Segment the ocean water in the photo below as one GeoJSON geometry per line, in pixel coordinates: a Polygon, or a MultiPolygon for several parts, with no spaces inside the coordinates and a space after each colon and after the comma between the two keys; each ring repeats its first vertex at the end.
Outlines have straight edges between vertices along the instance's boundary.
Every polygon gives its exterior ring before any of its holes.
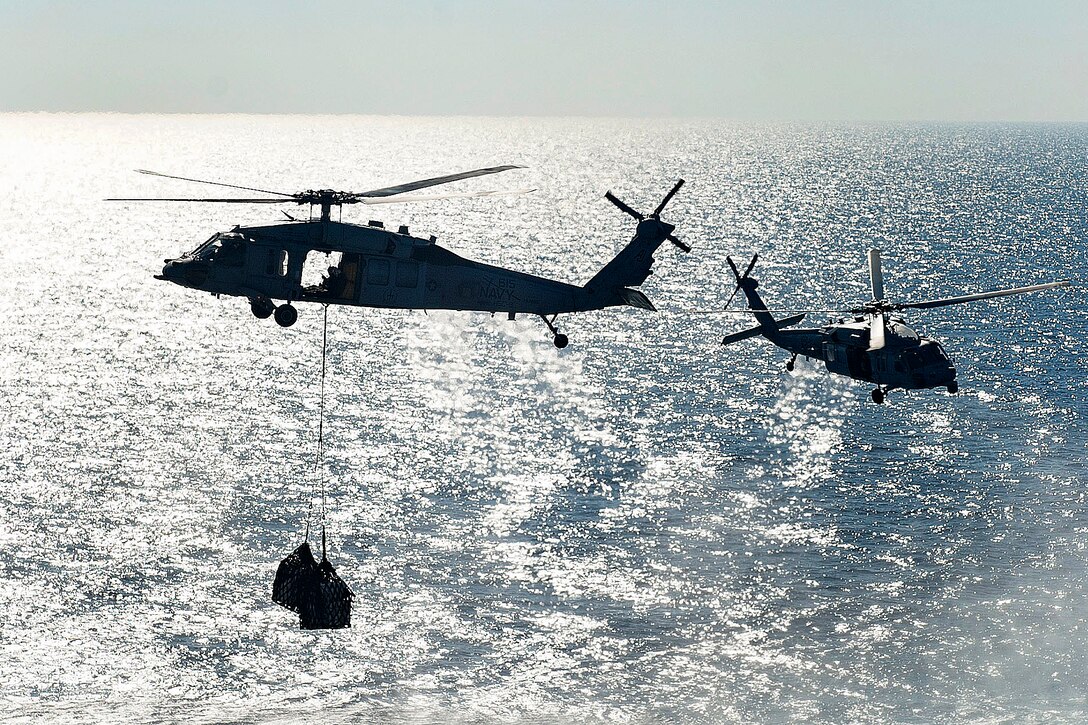
{"type": "Polygon", "coordinates": [[[1088,411],[1085,271],[1088,266],[1088,125],[746,125],[715,121],[228,116],[1,115],[0,136],[0,719],[11,722],[232,723],[343,722],[1081,722],[1088,717],[1088,517],[1085,499],[1088,411]],[[453,313],[331,308],[325,468],[315,466],[321,343],[321,308],[303,305],[293,329],[253,318],[244,300],[213,297],[152,280],[162,262],[233,226],[281,219],[278,207],[105,203],[105,196],[198,196],[212,189],[134,174],[135,167],[290,192],[313,187],[358,190],[503,162],[529,167],[450,188],[536,187],[529,196],[344,210],[344,220],[406,223],[467,257],[582,284],[633,234],[632,222],[602,198],[607,189],[648,212],[679,176],[689,181],[664,214],[694,252],[663,247],[644,291],[661,311],[614,310],[560,318],[572,345],[557,352],[539,320],[453,313]],[[813,362],[785,372],[786,353],[758,340],[721,348],[719,338],[745,321],[689,311],[721,307],[732,288],[724,256],[762,255],[754,272],[768,301],[785,307],[835,307],[867,300],[866,248],[883,249],[888,296],[902,301],[1071,278],[1079,287],[916,313],[911,324],[944,342],[960,373],[961,392],[893,392],[883,407],[869,403],[867,385],[829,376],[813,362]],[[357,595],[351,630],[310,632],[269,599],[275,566],[300,540],[309,500],[327,481],[330,558],[357,595]]]}

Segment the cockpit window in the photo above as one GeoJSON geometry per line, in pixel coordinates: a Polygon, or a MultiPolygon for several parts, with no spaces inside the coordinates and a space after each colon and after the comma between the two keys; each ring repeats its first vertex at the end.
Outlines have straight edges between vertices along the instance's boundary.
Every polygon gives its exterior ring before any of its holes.
{"type": "Polygon", "coordinates": [[[245,241],[241,234],[235,233],[217,233],[186,256],[195,259],[205,261],[216,260],[225,266],[243,266],[245,257],[245,241]]]}
{"type": "Polygon", "coordinates": [[[944,362],[945,356],[937,344],[924,344],[916,348],[905,351],[902,355],[902,360],[906,363],[909,368],[914,369],[934,364],[944,362]]]}
{"type": "Polygon", "coordinates": [[[926,363],[938,362],[944,357],[936,345],[929,344],[921,346],[921,357],[926,363]]]}
{"type": "Polygon", "coordinates": [[[890,320],[888,324],[888,334],[904,340],[918,340],[920,337],[917,332],[900,320],[890,320]]]}
{"type": "Polygon", "coordinates": [[[211,236],[203,243],[193,250],[183,255],[184,257],[200,259],[208,259],[210,254],[213,254],[212,249],[218,241],[221,235],[219,232],[211,236]]]}

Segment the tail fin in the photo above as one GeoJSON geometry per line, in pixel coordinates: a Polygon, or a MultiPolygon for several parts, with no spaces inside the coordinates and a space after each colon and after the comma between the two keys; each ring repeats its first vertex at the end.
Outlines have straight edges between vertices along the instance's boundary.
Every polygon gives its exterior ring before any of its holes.
{"type": "Polygon", "coordinates": [[[776,323],[764,302],[756,290],[758,283],[756,279],[749,276],[759,257],[755,254],[742,275],[732,258],[727,256],[727,261],[736,279],[736,286],[727,303],[726,308],[731,303],[738,290],[743,290],[748,304],[748,308],[752,311],[756,320],[762,328],[773,334],[777,329],[776,323]]]}
{"type": "Polygon", "coordinates": [[[655,219],[645,219],[639,222],[635,236],[628,244],[585,285],[588,289],[601,291],[640,286],[652,273],[652,265],[655,260],[653,254],[673,231],[674,226],[655,219]]]}
{"type": "Polygon", "coordinates": [[[639,221],[634,238],[584,286],[592,294],[616,294],[620,303],[647,309],[654,307],[645,296],[627,288],[640,286],[652,273],[655,251],[667,240],[687,252],[691,248],[673,235],[674,225],[660,221],[660,213],[685,182],[682,178],[671,189],[651,215],[645,216],[620,200],[610,192],[606,193],[606,198],[621,210],[639,221]]]}
{"type": "Polygon", "coordinates": [[[758,283],[756,279],[749,276],[759,258],[755,254],[742,274],[730,256],[726,259],[736,279],[736,287],[730,297],[726,307],[731,302],[739,290],[743,290],[750,310],[756,319],[759,326],[723,337],[722,344],[726,345],[759,335],[773,339],[782,328],[799,323],[806,316],[802,314],[795,315],[776,321],[757,291],[758,283]]]}

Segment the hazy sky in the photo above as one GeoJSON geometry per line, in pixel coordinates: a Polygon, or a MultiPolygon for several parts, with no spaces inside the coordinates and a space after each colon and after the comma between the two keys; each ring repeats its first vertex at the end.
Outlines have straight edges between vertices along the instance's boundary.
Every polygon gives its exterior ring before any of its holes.
{"type": "Polygon", "coordinates": [[[211,2],[0,0],[0,110],[85,111],[647,116],[704,116],[766,120],[1088,120],[1088,1],[868,0],[653,2],[598,0],[516,2],[472,0],[386,0],[382,2],[247,0],[211,2]]]}

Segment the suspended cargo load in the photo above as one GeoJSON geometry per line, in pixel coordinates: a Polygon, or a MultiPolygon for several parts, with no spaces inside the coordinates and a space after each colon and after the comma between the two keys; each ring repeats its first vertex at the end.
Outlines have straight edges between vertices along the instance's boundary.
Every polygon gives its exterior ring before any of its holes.
{"type": "Polygon", "coordinates": [[[280,562],[273,585],[272,596],[273,601],[300,615],[300,629],[330,629],[350,627],[351,602],[354,596],[353,592],[338,575],[324,553],[320,564],[315,560],[308,543],[304,542],[280,562]]]}

